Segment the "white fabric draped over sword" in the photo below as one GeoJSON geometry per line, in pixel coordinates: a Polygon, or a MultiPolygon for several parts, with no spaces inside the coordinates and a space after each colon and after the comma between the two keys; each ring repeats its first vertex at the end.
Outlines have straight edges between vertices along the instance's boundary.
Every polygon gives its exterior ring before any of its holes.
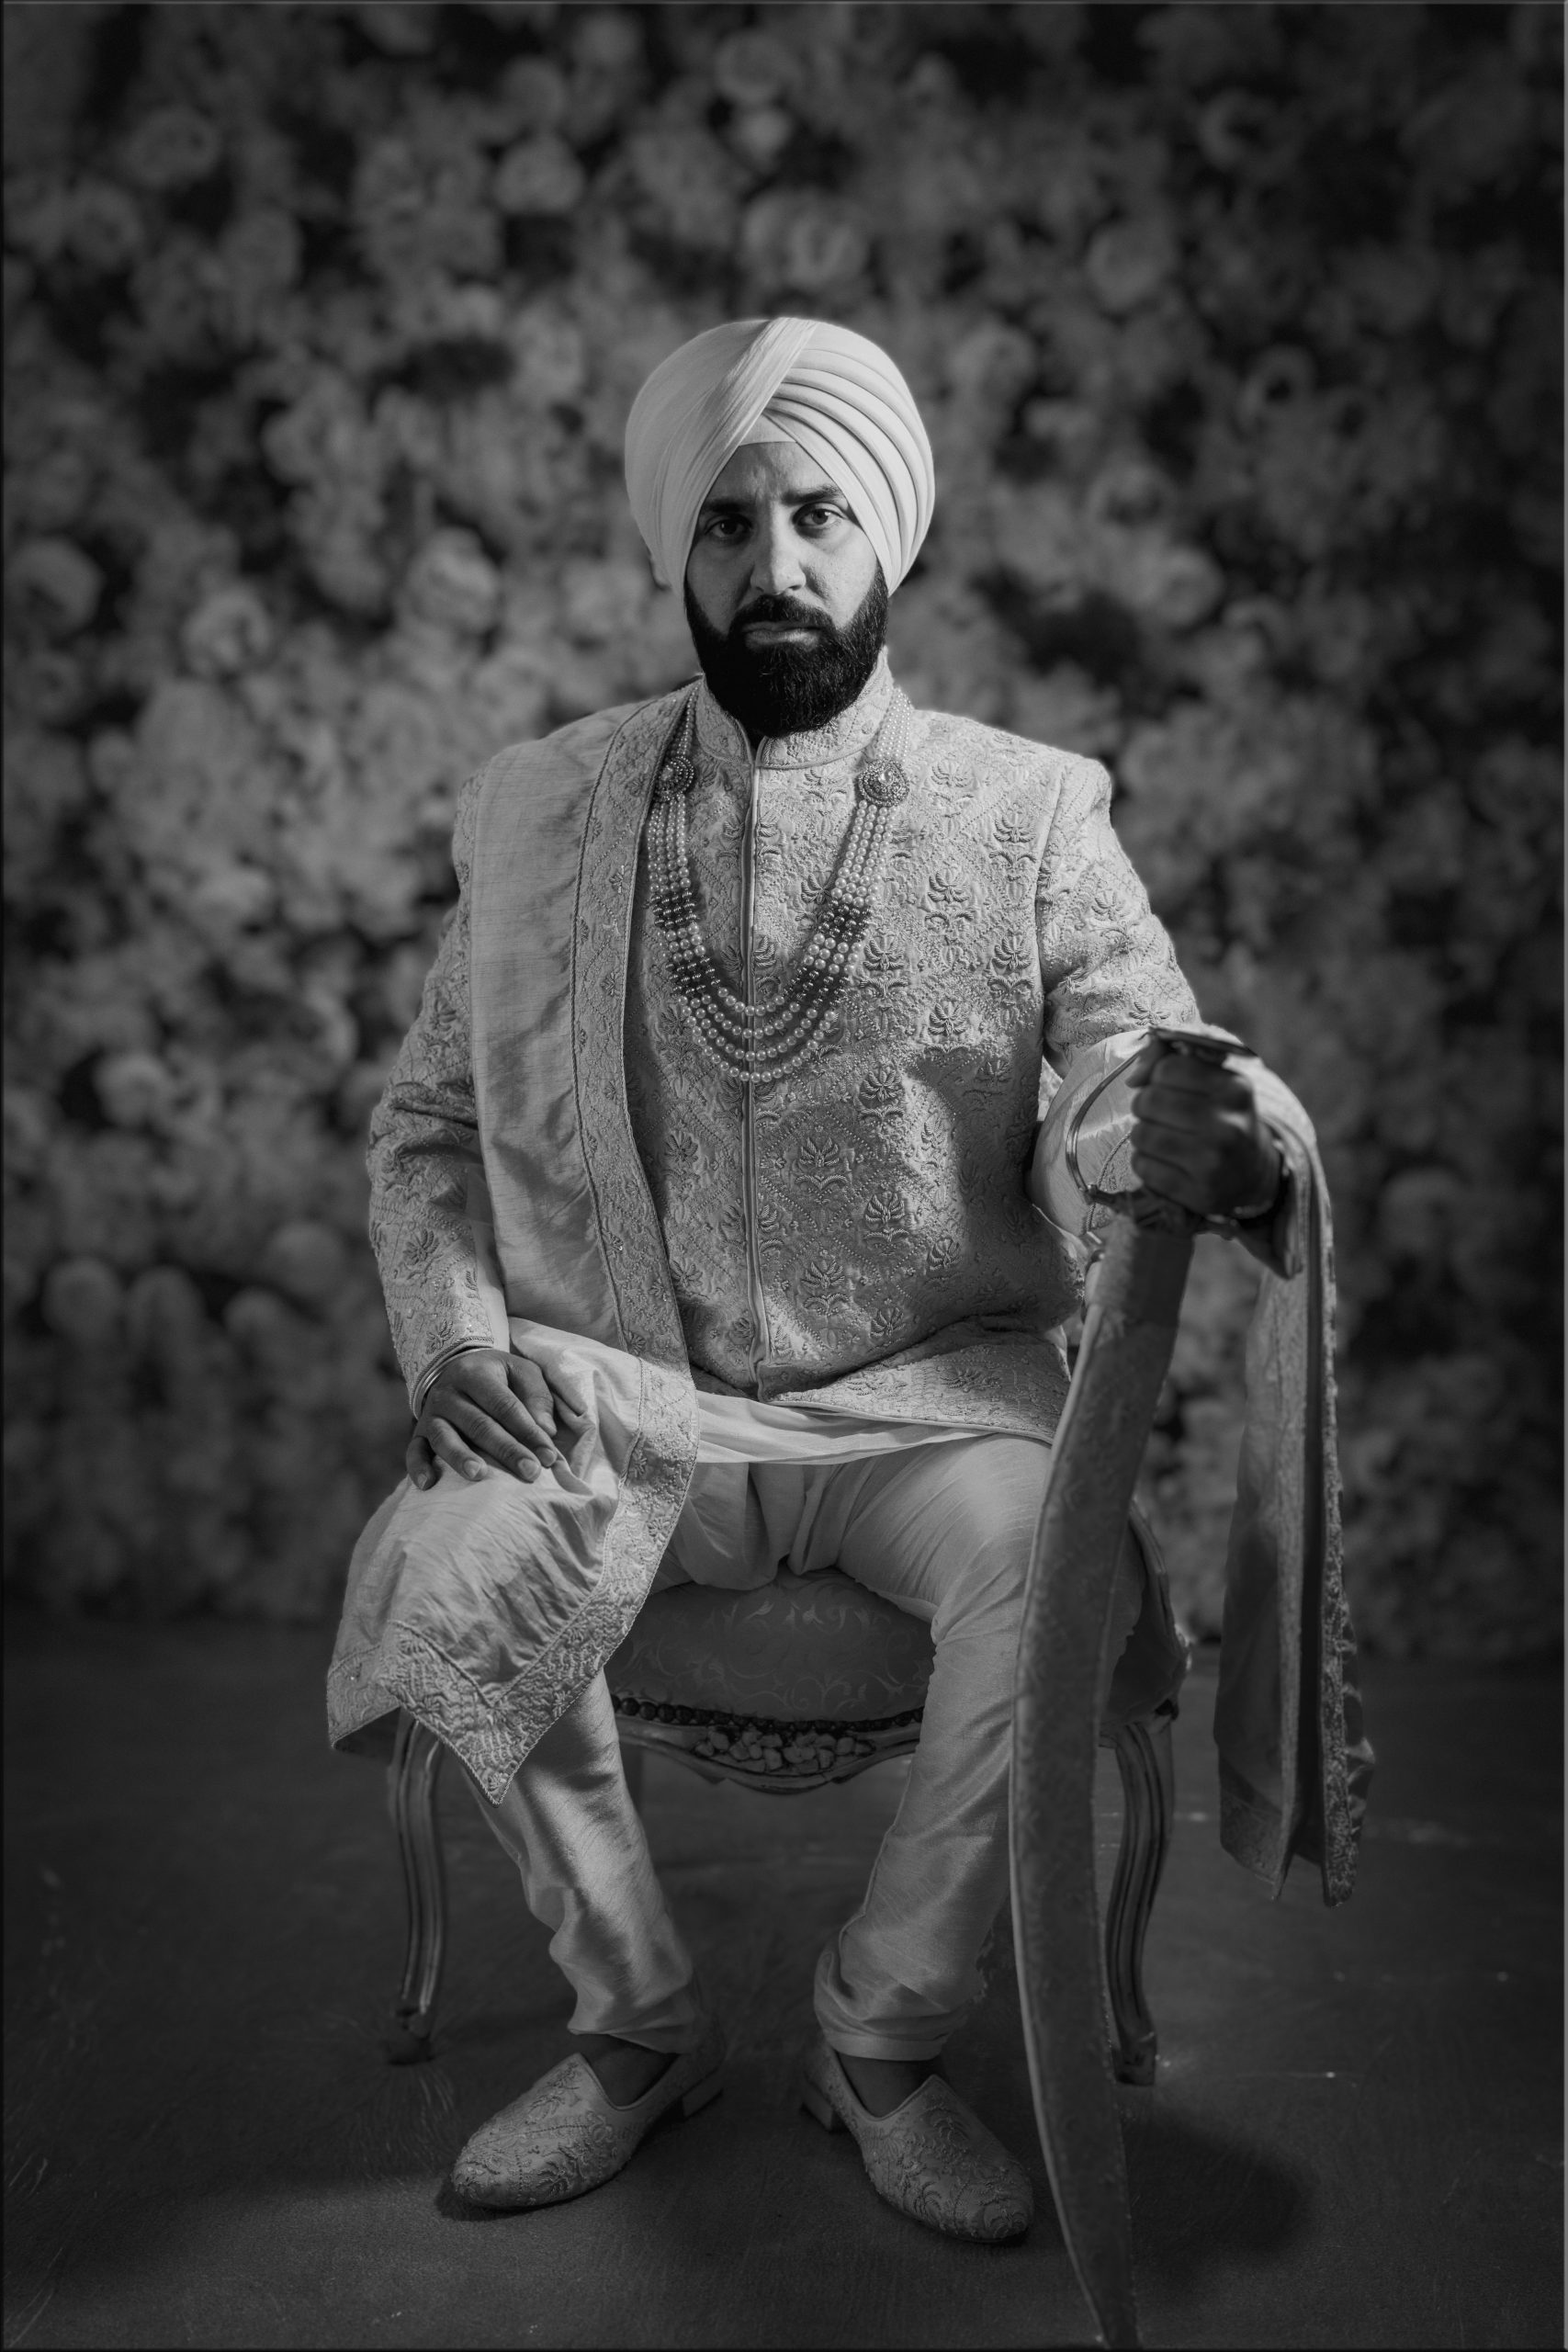
{"type": "MultiPolygon", "coordinates": [[[[1256,1057],[1237,1050],[1261,1114],[1280,1145],[1287,1167],[1287,1219],[1272,1238],[1276,1264],[1265,1263],[1246,1345],[1246,1418],[1225,1566],[1224,1618],[1214,1734],[1220,1758],[1222,1843],[1279,1892],[1293,1855],[1318,1862],[1329,1903],[1349,1896],[1373,1756],[1363,1734],[1353,1636],[1344,1589],[1334,1367],[1335,1282],[1329,1196],[1311,1121],[1293,1093],[1256,1057]]],[[[1085,1206],[1079,1176],[1103,1193],[1131,1192],[1132,1101],[1118,1073],[1141,1052],[1146,1032],[1107,1037],[1077,1058],[1053,1102],[1036,1147],[1029,1190],[1043,1216],[1070,1240],[1115,1212],[1085,1206]]]]}

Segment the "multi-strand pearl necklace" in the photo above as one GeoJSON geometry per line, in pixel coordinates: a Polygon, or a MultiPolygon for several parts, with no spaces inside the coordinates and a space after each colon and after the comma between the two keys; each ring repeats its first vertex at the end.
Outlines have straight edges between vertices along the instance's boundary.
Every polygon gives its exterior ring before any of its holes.
{"type": "Polygon", "coordinates": [[[815,1047],[846,983],[868,927],[891,829],[891,811],[906,799],[910,786],[902,759],[908,741],[909,705],[897,688],[855,779],[855,808],[834,870],[791,980],[770,1000],[751,1003],[725,984],[701,928],[687,842],[687,803],[695,777],[695,693],[689,696],[660,768],[649,823],[651,896],[671,979],[692,1019],[698,1041],[708,1058],[734,1076],[757,1084],[784,1077],[800,1067],[815,1047]]]}

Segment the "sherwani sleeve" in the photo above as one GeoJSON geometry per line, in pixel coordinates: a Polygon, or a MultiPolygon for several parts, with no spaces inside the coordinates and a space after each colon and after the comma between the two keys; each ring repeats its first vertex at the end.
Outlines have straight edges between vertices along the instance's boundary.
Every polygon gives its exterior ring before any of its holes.
{"type": "MultiPolygon", "coordinates": [[[[1170,940],[1110,821],[1111,777],[1098,763],[1075,759],[1060,791],[1042,864],[1036,903],[1036,930],[1045,998],[1044,1053],[1059,1076],[1080,1056],[1117,1035],[1155,1024],[1207,1028],[1170,940]]],[[[1248,1250],[1277,1273],[1292,1275],[1303,1262],[1300,1155],[1290,1129],[1264,1113],[1281,1154],[1283,1179],[1273,1211],[1253,1222],[1230,1228],[1248,1250]]]]}
{"type": "Polygon", "coordinates": [[[1103,766],[1076,759],[1061,788],[1042,865],[1036,901],[1036,929],[1045,999],[1045,1057],[1060,1075],[1077,1055],[1113,1035],[1154,1023],[1200,1024],[1197,1002],[1177,962],[1174,948],[1110,822],[1111,779],[1103,766]]]}
{"type": "Polygon", "coordinates": [[[425,982],[419,1012],[393,1066],[370,1125],[367,1165],[370,1181],[370,1232],[396,1351],[416,1413],[440,1363],[467,1348],[497,1344],[494,1313],[471,1209],[484,1193],[479,1121],[471,1057],[469,887],[482,771],[464,787],[455,823],[453,858],[460,891],[425,982]]]}

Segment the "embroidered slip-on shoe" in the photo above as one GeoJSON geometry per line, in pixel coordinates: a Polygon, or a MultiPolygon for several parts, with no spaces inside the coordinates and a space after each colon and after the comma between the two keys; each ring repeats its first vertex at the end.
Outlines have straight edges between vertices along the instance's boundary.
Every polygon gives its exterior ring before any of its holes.
{"type": "Polygon", "coordinates": [[[623,2169],[654,2124],[675,2105],[689,2117],[719,2094],[726,2043],[719,2027],[710,2023],[696,2048],[678,2055],[648,2092],[627,2107],[611,2102],[586,2058],[576,2052],[540,2077],[527,2092],[480,2126],[461,2150],[452,2168],[452,2187],[468,2202],[499,2210],[517,2210],[568,2200],[599,2187],[623,2169]]]}
{"type": "Polygon", "coordinates": [[[931,2075],[890,2114],[875,2117],[861,2103],[831,2046],[819,2039],[805,2060],[802,2100],[808,2112],[829,2131],[848,2130],[857,2141],[871,2186],[886,2202],[933,2230],[969,2240],[996,2243],[1016,2238],[1027,2230],[1033,2215],[1032,2189],[1024,2170],[941,2077],[931,2075]]]}

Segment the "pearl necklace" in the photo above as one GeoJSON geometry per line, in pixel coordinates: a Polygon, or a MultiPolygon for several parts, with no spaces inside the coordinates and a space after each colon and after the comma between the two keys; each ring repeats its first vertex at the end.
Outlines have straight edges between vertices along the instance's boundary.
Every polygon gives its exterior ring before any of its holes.
{"type": "Polygon", "coordinates": [[[891,814],[910,791],[903,758],[908,744],[909,705],[897,688],[855,779],[855,808],[835,868],[791,979],[773,999],[750,1003],[725,983],[702,932],[687,845],[687,801],[695,779],[695,689],[689,697],[672,733],[656,783],[649,831],[651,897],[671,977],[706,1057],[731,1075],[756,1084],[783,1078],[801,1067],[818,1043],[865,936],[891,831],[891,814]]]}

